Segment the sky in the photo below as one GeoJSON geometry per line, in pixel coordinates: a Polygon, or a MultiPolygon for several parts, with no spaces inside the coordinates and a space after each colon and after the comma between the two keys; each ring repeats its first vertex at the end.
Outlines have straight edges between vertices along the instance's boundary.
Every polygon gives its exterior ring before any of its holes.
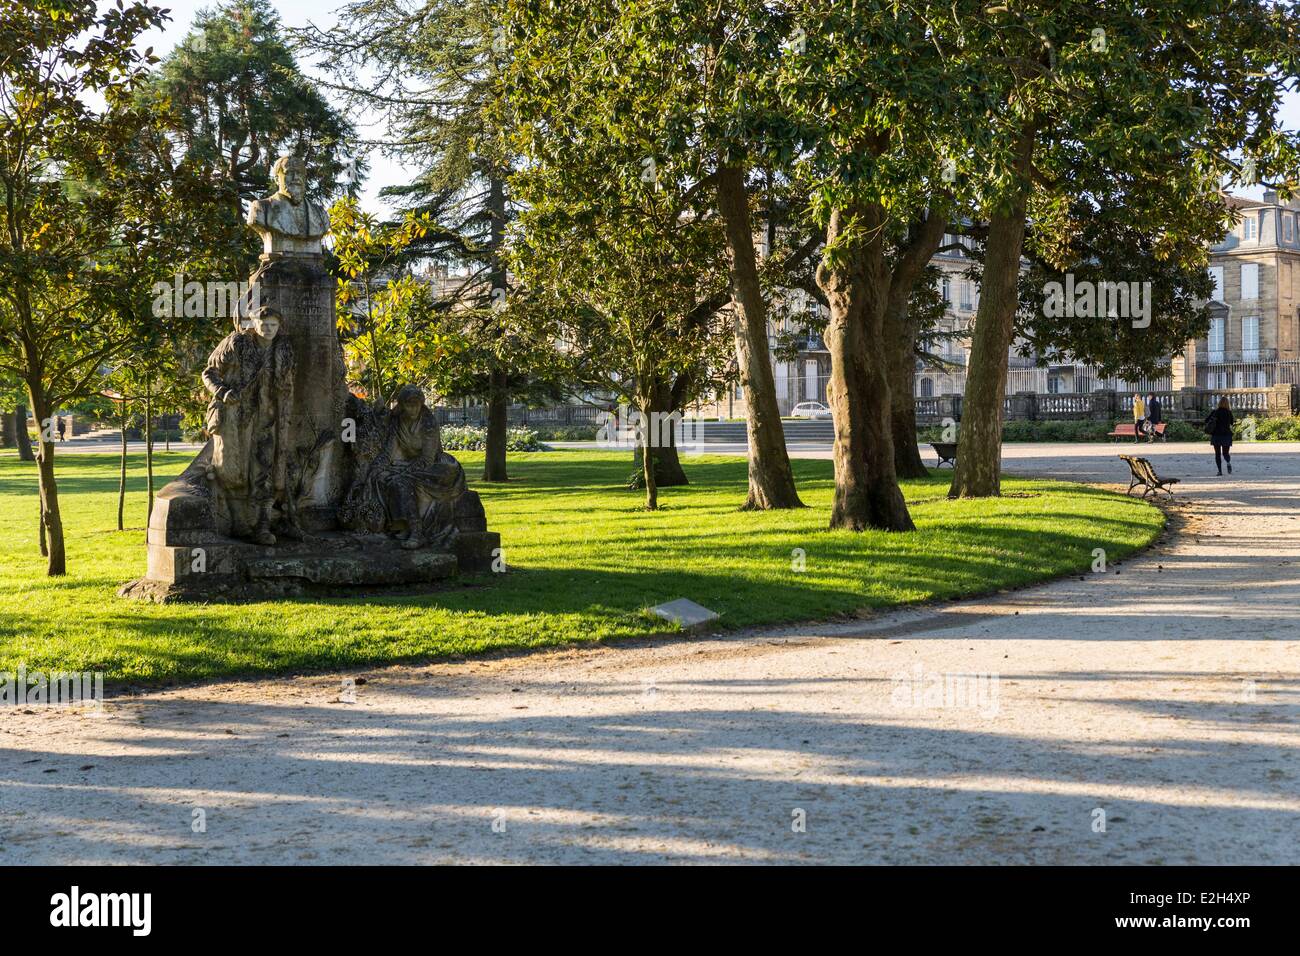
{"type": "MultiPolygon", "coordinates": [[[[139,44],[141,48],[150,46],[162,57],[183,39],[199,9],[215,5],[211,0],[152,0],[170,11],[171,20],[161,29],[142,34],[139,44]]],[[[299,27],[312,23],[326,28],[336,22],[334,11],[342,7],[342,0],[271,0],[288,26],[299,27]]],[[[385,186],[410,182],[412,171],[374,151],[368,158],[371,164],[369,177],[362,191],[363,204],[378,211],[386,207],[378,198],[378,192],[385,186]]],[[[1300,128],[1300,95],[1290,93],[1285,97],[1281,113],[1281,121],[1284,128],[1292,130],[1300,128]]],[[[375,117],[353,117],[362,127],[369,127],[367,138],[376,138],[379,131],[369,125],[376,122],[375,117]]],[[[1262,186],[1250,189],[1236,188],[1229,191],[1252,198],[1262,198],[1262,186]]],[[[315,65],[301,60],[299,65],[310,74],[315,71],[315,65]]],[[[106,0],[101,0],[101,5],[107,5],[106,0]]]]}

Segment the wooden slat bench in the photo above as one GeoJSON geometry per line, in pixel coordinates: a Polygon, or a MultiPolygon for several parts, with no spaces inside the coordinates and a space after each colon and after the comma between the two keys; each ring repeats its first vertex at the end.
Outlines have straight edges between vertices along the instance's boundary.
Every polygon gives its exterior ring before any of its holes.
{"type": "MultiPolygon", "coordinates": [[[[1137,440],[1135,423],[1130,422],[1117,424],[1114,430],[1107,434],[1117,441],[1122,438],[1137,440]]],[[[1162,441],[1166,440],[1165,432],[1167,424],[1162,422],[1154,426],[1156,437],[1162,441]]]]}
{"type": "Polygon", "coordinates": [[[946,463],[955,468],[955,464],[957,457],[957,443],[930,443],[938,458],[937,468],[946,463]]]}
{"type": "Polygon", "coordinates": [[[1161,478],[1155,473],[1151,462],[1147,458],[1125,455],[1119,456],[1128,463],[1131,473],[1131,480],[1128,493],[1138,487],[1144,488],[1143,498],[1154,492],[1164,491],[1169,497],[1173,497],[1172,485],[1180,480],[1176,478],[1161,478]]]}

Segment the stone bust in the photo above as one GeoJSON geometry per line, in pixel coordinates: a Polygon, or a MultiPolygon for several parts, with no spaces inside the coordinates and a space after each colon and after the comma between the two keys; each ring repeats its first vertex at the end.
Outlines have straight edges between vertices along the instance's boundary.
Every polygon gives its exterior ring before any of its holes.
{"type": "Polygon", "coordinates": [[[263,238],[263,257],[276,255],[305,256],[322,254],[321,239],[329,230],[329,220],[325,207],[306,198],[306,163],[299,157],[282,156],[275,163],[273,171],[279,187],[276,193],[250,204],[246,223],[263,238]]]}

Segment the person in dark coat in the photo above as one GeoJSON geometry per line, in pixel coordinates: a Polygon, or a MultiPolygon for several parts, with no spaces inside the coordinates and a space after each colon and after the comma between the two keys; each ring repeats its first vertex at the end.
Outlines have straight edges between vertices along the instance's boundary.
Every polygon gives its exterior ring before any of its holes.
{"type": "Polygon", "coordinates": [[[1146,403],[1147,417],[1147,434],[1149,443],[1154,441],[1157,433],[1157,426],[1162,423],[1162,404],[1154,394],[1149,394],[1146,403]]]}
{"type": "Polygon", "coordinates": [[[1223,475],[1223,463],[1227,464],[1228,474],[1232,473],[1230,450],[1233,440],[1233,429],[1234,417],[1229,406],[1229,399],[1225,396],[1220,399],[1217,408],[1210,413],[1205,422],[1205,426],[1215,453],[1216,466],[1219,475],[1223,475]]]}

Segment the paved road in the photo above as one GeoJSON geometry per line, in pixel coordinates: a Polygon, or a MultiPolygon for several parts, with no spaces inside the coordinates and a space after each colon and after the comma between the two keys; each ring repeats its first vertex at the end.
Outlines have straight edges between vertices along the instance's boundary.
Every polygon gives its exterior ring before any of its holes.
{"type": "MultiPolygon", "coordinates": [[[[44,713],[4,715],[0,730],[0,862],[556,862],[1299,863],[1300,593],[1300,445],[1240,447],[1236,477],[1218,480],[1201,445],[1148,448],[1160,471],[1184,477],[1176,534],[1122,567],[1000,597],[889,614],[842,626],[570,650],[467,663],[367,671],[353,702],[339,701],[342,675],[204,686],[132,699],[99,716],[44,713]]],[[[1010,446],[1007,469],[1109,482],[1123,476],[1113,447],[1010,446]]]]}

